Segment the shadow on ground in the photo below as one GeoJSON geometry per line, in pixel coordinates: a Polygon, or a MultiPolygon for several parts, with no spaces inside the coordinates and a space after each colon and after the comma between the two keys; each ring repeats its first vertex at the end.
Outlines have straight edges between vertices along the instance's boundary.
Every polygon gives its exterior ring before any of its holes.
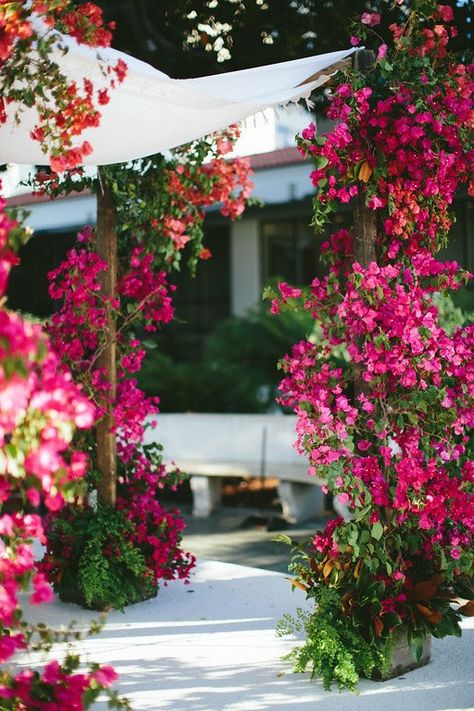
{"type": "Polygon", "coordinates": [[[273,670],[264,676],[260,675],[256,687],[254,671],[250,665],[221,667],[215,672],[165,657],[157,663],[143,663],[138,671],[133,663],[120,665],[119,670],[126,682],[121,685],[121,691],[126,695],[131,693],[141,709],[171,711],[182,711],[186,708],[198,711],[296,711],[353,711],[447,711],[472,710],[474,701],[474,681],[467,682],[461,677],[447,681],[426,681],[402,678],[387,682],[375,689],[366,687],[371,682],[361,682],[362,695],[357,696],[350,693],[324,692],[319,682],[309,682],[306,675],[293,676],[289,685],[286,678],[289,672],[273,670]],[[160,706],[156,706],[149,700],[141,699],[142,693],[150,694],[150,679],[155,679],[160,693],[160,706]],[[162,699],[163,689],[169,689],[168,699],[162,699]],[[459,699],[459,690],[463,688],[463,699],[459,699]],[[466,700],[466,691],[473,701],[466,700]]]}

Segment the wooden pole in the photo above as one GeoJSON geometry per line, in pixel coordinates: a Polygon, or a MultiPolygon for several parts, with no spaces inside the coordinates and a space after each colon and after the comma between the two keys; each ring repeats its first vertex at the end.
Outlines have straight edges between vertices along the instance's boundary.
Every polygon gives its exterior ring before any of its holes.
{"type": "MultiPolygon", "coordinates": [[[[116,219],[112,192],[106,181],[102,179],[99,170],[99,183],[97,191],[97,224],[96,229],[97,251],[100,256],[107,264],[107,268],[102,277],[102,295],[112,299],[116,294],[117,254],[116,219]]],[[[113,508],[116,503],[116,486],[117,472],[116,449],[116,436],[111,430],[113,423],[112,405],[109,405],[106,413],[97,428],[97,463],[101,476],[98,486],[98,499],[100,503],[113,508]]],[[[116,322],[112,309],[108,307],[106,331],[105,332],[106,344],[100,359],[100,365],[105,371],[110,384],[110,398],[115,400],[117,384],[116,353],[116,322]]]]}
{"type": "MultiPolygon", "coordinates": [[[[354,261],[358,262],[362,267],[367,267],[369,263],[376,260],[376,236],[377,230],[375,210],[368,208],[365,203],[365,193],[361,193],[356,197],[354,215],[354,261]]],[[[360,50],[354,54],[354,69],[364,76],[374,67],[375,61],[375,56],[373,51],[369,50],[360,50]]]]}
{"type": "MultiPolygon", "coordinates": [[[[376,212],[366,206],[366,197],[365,192],[360,192],[357,196],[355,201],[354,216],[354,261],[359,263],[362,267],[366,267],[372,262],[376,261],[376,239],[377,231],[376,212]]],[[[360,50],[354,54],[354,69],[364,76],[372,69],[375,63],[375,56],[373,51],[369,50],[360,50]]],[[[365,384],[361,376],[361,369],[356,369],[354,385],[354,395],[356,396],[364,391],[365,384]]]]}

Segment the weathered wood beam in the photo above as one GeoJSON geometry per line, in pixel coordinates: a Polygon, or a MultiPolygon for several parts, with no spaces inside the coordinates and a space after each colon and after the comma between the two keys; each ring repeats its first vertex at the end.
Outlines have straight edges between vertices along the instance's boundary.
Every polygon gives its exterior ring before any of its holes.
{"type": "Polygon", "coordinates": [[[351,58],[347,58],[339,61],[322,70],[311,75],[297,86],[302,86],[306,84],[314,82],[321,78],[327,78],[326,85],[330,86],[336,73],[341,70],[345,69],[351,65],[351,58]]]}
{"type": "MultiPolygon", "coordinates": [[[[366,206],[365,197],[365,193],[361,192],[356,198],[355,202],[354,219],[354,260],[360,263],[362,267],[367,267],[369,263],[376,260],[376,236],[377,232],[376,211],[371,209],[366,206]]],[[[354,54],[353,63],[355,70],[364,76],[374,67],[375,61],[375,56],[373,51],[369,50],[360,50],[354,54]]]]}
{"type": "MultiPolygon", "coordinates": [[[[99,255],[107,264],[107,268],[102,277],[102,294],[111,300],[116,296],[117,257],[116,218],[112,192],[106,181],[99,173],[99,183],[97,191],[97,216],[96,237],[97,251],[99,255]]],[[[97,463],[101,476],[98,486],[98,501],[106,506],[115,507],[116,499],[117,464],[116,453],[116,436],[111,430],[113,423],[112,405],[109,405],[106,413],[97,427],[96,437],[97,443],[97,463]]],[[[107,310],[107,322],[105,334],[106,344],[100,358],[100,365],[105,370],[110,386],[110,393],[111,399],[115,399],[117,386],[116,345],[116,321],[112,309],[108,305],[107,310]]]]}
{"type": "MultiPolygon", "coordinates": [[[[366,267],[372,262],[376,261],[376,246],[377,226],[376,211],[371,209],[366,206],[366,194],[362,190],[356,197],[355,201],[354,216],[354,262],[358,262],[362,267],[366,267]]],[[[375,61],[375,56],[372,50],[360,50],[353,55],[353,65],[355,70],[364,76],[374,67],[375,61]]],[[[361,376],[361,370],[360,367],[356,369],[354,385],[354,396],[364,392],[365,384],[361,376]]]]}

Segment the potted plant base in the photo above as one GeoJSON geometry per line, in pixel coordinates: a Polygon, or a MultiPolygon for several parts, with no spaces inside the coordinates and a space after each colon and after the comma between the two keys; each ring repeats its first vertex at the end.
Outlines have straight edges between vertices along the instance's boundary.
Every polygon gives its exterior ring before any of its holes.
{"type": "Polygon", "coordinates": [[[396,631],[393,637],[393,644],[389,663],[386,668],[374,670],[370,678],[376,681],[385,681],[399,676],[405,673],[416,669],[426,665],[431,661],[431,636],[427,636],[424,640],[421,655],[418,660],[414,660],[408,641],[406,628],[403,628],[396,631]]]}
{"type": "MultiPolygon", "coordinates": [[[[85,609],[101,612],[109,612],[114,609],[123,609],[112,603],[102,604],[96,603],[88,604],[82,591],[78,588],[61,588],[56,591],[61,602],[72,603],[77,605],[85,609]]],[[[157,597],[159,588],[157,586],[147,590],[137,591],[133,599],[126,602],[122,605],[125,607],[143,602],[157,597]]]]}

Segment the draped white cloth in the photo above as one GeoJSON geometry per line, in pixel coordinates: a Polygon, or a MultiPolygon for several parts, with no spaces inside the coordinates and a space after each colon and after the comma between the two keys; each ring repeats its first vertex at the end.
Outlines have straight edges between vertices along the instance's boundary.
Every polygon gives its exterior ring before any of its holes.
{"type": "MultiPolygon", "coordinates": [[[[65,75],[79,84],[86,76],[99,88],[104,82],[98,57],[113,65],[122,57],[128,67],[127,76],[121,85],[110,91],[110,103],[100,107],[102,118],[99,128],[86,129],[77,139],[74,145],[79,145],[86,139],[94,150],[85,160],[85,164],[98,165],[122,162],[172,148],[220,129],[269,107],[278,106],[309,96],[312,90],[324,84],[335,71],[334,65],[352,54],[354,48],[266,66],[193,79],[174,80],[146,63],[112,49],[98,51],[79,44],[73,38],[62,36],[55,50],[57,61],[65,75]],[[69,50],[64,55],[59,46],[64,44],[69,50]]],[[[15,105],[9,105],[8,110],[8,122],[0,127],[0,163],[16,163],[39,164],[47,162],[39,143],[30,138],[30,130],[39,122],[35,109],[24,110],[19,125],[14,122],[15,105]]]]}

